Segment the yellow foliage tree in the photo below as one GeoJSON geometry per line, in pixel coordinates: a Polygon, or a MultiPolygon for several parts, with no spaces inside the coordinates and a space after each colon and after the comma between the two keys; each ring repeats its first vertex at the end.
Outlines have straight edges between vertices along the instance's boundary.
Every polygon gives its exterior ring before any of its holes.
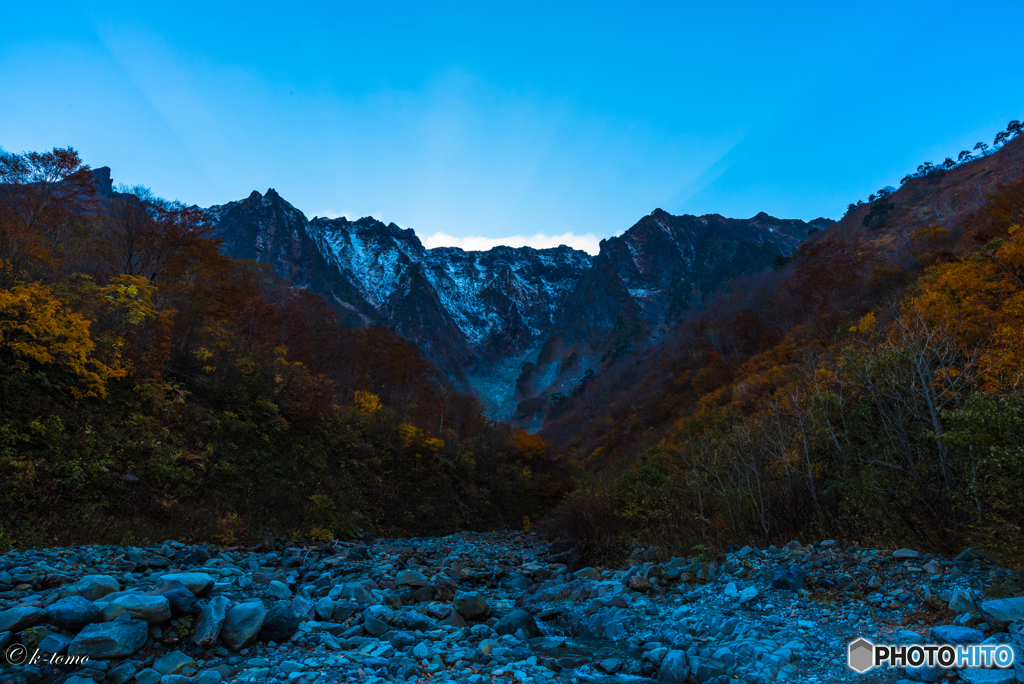
{"type": "Polygon", "coordinates": [[[94,356],[96,346],[89,332],[90,322],[77,313],[69,311],[49,288],[35,283],[14,285],[11,289],[0,290],[0,349],[22,359],[32,361],[45,366],[56,366],[71,373],[85,390],[72,386],[71,391],[77,399],[83,396],[106,397],[107,383],[110,379],[122,377],[127,373],[116,356],[109,366],[94,356]]]}
{"type": "Polygon", "coordinates": [[[355,405],[360,412],[367,416],[375,414],[382,406],[378,396],[372,393],[364,391],[356,391],[354,394],[354,401],[355,405]]]}

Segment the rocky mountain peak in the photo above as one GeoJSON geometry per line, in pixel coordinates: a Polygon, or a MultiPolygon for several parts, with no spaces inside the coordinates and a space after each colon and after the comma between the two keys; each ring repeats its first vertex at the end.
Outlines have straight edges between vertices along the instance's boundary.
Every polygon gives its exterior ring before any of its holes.
{"type": "Polygon", "coordinates": [[[462,387],[473,390],[493,417],[530,419],[521,409],[524,401],[543,404],[547,396],[571,389],[583,375],[595,372],[604,360],[700,302],[728,278],[769,267],[780,255],[789,256],[813,227],[803,221],[776,219],[762,212],[750,220],[727,219],[718,215],[676,216],[657,208],[621,235],[602,240],[597,257],[564,245],[546,249],[500,246],[482,252],[451,247],[426,249],[414,231],[370,217],[307,218],[271,188],[263,195],[255,191],[245,200],[209,209],[225,251],[233,256],[270,262],[278,274],[326,296],[353,325],[384,323],[418,345],[462,387]]]}

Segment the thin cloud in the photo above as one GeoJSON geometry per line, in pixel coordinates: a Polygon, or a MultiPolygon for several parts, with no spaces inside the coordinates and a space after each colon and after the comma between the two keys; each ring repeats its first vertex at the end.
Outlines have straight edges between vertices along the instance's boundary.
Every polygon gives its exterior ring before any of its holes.
{"type": "Polygon", "coordinates": [[[519,235],[497,238],[477,236],[456,237],[442,232],[437,232],[426,238],[425,245],[428,249],[440,247],[457,247],[467,251],[485,251],[497,246],[523,247],[528,246],[536,249],[551,248],[564,245],[596,255],[599,251],[599,238],[591,233],[579,235],[569,232],[559,235],[547,235],[539,233],[531,236],[519,235]]]}

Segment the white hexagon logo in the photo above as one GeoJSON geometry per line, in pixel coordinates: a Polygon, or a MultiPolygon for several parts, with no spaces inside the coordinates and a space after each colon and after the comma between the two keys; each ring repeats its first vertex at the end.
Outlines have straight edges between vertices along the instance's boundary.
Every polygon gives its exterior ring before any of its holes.
{"type": "Polygon", "coordinates": [[[859,638],[848,645],[848,664],[851,669],[861,674],[866,672],[874,667],[874,645],[865,639],[859,638]]]}

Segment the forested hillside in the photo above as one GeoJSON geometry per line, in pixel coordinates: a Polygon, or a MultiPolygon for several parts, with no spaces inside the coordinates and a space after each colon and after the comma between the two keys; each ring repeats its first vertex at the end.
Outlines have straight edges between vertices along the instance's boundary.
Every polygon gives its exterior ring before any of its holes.
{"type": "Polygon", "coordinates": [[[275,277],[267,265],[222,255],[203,212],[154,198],[146,191],[110,192],[110,178],[91,171],[71,148],[0,157],[0,500],[0,546],[83,541],[132,543],[175,537],[233,542],[272,532],[316,539],[367,533],[441,533],[457,529],[516,526],[560,491],[546,468],[541,440],[485,420],[475,400],[451,389],[418,349],[382,328],[344,329],[334,309],[318,296],[275,277]]]}
{"type": "Polygon", "coordinates": [[[1021,380],[1024,368],[1024,143],[1013,121],[990,148],[983,143],[938,166],[925,163],[901,182],[851,206],[842,221],[809,237],[789,260],[780,259],[772,270],[734,281],[655,344],[635,349],[609,365],[565,401],[540,433],[581,483],[556,516],[555,530],[586,545],[593,555],[613,556],[638,543],[687,550],[694,544],[717,545],[750,539],[779,543],[790,539],[831,537],[864,544],[954,548],[970,542],[1020,556],[1024,518],[1024,399],[1021,380]]]}
{"type": "MultiPolygon", "coordinates": [[[[931,165],[851,206],[840,222],[791,223],[786,246],[737,268],[738,250],[725,250],[708,266],[695,251],[684,273],[704,273],[692,265],[743,274],[656,317],[660,327],[650,335],[626,335],[566,392],[556,392],[535,407],[547,421],[537,436],[486,419],[475,399],[454,389],[450,376],[404,339],[381,327],[347,328],[336,305],[275,275],[275,264],[227,256],[209,212],[161,200],[140,188],[114,192],[106,172],[89,170],[72,148],[0,157],[0,516],[0,546],[51,543],[53,539],[134,543],[171,536],[231,542],[275,532],[314,540],[365,533],[434,534],[455,530],[527,526],[554,510],[550,531],[577,543],[590,557],[619,558],[641,543],[675,551],[741,542],[830,537],[877,546],[904,544],[940,549],[975,543],[1014,557],[1024,546],[1024,451],[1024,352],[1024,140],[1015,121],[993,143],[931,165]]],[[[628,234],[635,240],[692,228],[705,219],[654,213],[628,234]]],[[[662,267],[650,268],[662,291],[697,292],[662,267]]],[[[781,222],[761,214],[740,227],[774,235],[781,222]]],[[[237,207],[284,207],[267,193],[237,207]]],[[[584,319],[590,312],[582,295],[573,315],[584,319]]]]}

